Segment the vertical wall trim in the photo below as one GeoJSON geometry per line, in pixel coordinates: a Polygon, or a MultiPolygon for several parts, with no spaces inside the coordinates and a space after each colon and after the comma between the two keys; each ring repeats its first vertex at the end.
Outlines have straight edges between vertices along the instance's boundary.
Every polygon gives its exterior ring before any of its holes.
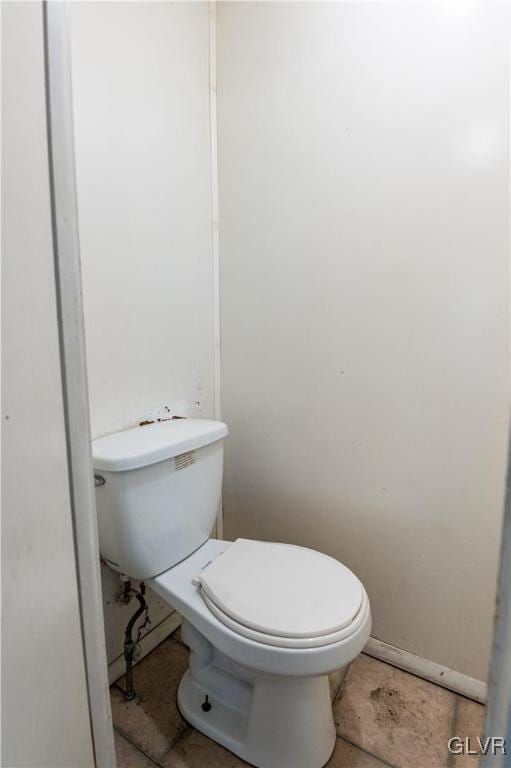
{"type": "MultiPolygon", "coordinates": [[[[212,243],[212,279],[213,301],[213,333],[214,355],[214,419],[221,419],[221,407],[220,384],[221,376],[220,303],[219,246],[219,215],[218,192],[218,153],[217,130],[217,55],[216,44],[217,15],[216,0],[211,0],[209,4],[209,82],[210,118],[211,174],[211,207],[212,243]]],[[[220,505],[216,526],[218,539],[223,537],[223,522],[222,505],[220,505]]]]}
{"type": "MultiPolygon", "coordinates": [[[[479,764],[485,768],[502,768],[511,766],[511,542],[511,431],[508,440],[508,457],[505,499],[501,539],[500,561],[496,595],[495,612],[488,690],[488,701],[486,710],[485,735],[506,738],[507,754],[500,753],[483,755],[479,764]]],[[[511,17],[508,17],[508,75],[508,92],[511,105],[511,26],[511,17]]],[[[508,163],[508,198],[509,220],[511,222],[511,168],[508,163]]],[[[511,359],[511,313],[508,317],[508,360],[511,359]]],[[[511,134],[508,129],[508,152],[511,159],[511,134]]],[[[508,271],[508,285],[511,291],[511,271],[508,271]]],[[[508,114],[508,126],[511,125],[511,110],[508,114]]],[[[508,377],[511,372],[508,361],[508,377]]],[[[511,231],[509,245],[511,250],[511,231]]]]}
{"type": "Polygon", "coordinates": [[[96,768],[110,768],[116,765],[109,691],[102,603],[97,524],[90,439],[89,411],[77,214],[71,78],[70,42],[67,1],[44,2],[45,65],[50,187],[59,333],[70,485],[71,510],[73,525],[83,644],[92,734],[96,768]]]}
{"type": "Polygon", "coordinates": [[[500,768],[511,765],[511,753],[509,749],[511,737],[511,576],[511,441],[508,453],[508,464],[505,507],[501,544],[500,565],[497,590],[496,610],[491,661],[487,710],[485,730],[486,735],[506,738],[508,754],[501,754],[499,750],[494,754],[483,755],[480,764],[485,767],[500,768]]]}

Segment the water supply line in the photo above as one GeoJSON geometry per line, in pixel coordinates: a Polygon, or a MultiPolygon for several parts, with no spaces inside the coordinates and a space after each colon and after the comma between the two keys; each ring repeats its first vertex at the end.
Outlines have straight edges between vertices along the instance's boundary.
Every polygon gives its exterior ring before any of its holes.
{"type": "Polygon", "coordinates": [[[145,584],[141,581],[139,590],[132,587],[130,581],[125,581],[123,591],[123,601],[128,602],[131,596],[135,596],[139,603],[139,607],[128,622],[125,632],[124,647],[124,657],[126,665],[126,682],[124,696],[125,700],[130,701],[134,699],[136,694],[133,684],[133,664],[135,660],[135,656],[139,649],[139,643],[142,632],[147,625],[151,623],[148,613],[148,607],[145,598],[145,584]],[[139,626],[137,634],[137,639],[133,640],[132,632],[136,622],[145,611],[145,617],[144,622],[139,626]]]}

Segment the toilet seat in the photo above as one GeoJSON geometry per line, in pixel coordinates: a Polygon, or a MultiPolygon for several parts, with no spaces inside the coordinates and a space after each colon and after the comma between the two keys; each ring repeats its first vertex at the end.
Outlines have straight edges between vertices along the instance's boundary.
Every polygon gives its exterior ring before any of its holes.
{"type": "Polygon", "coordinates": [[[280,637],[255,631],[235,621],[210,601],[203,592],[203,598],[210,611],[225,625],[238,634],[256,642],[280,648],[299,648],[303,649],[310,648],[318,648],[336,643],[355,634],[367,618],[369,613],[369,605],[368,596],[364,594],[361,607],[353,622],[342,630],[322,636],[303,638],[280,637]]]}
{"type": "Polygon", "coordinates": [[[260,674],[300,678],[314,676],[323,676],[351,662],[366,644],[371,628],[371,617],[369,601],[365,601],[352,626],[353,632],[338,642],[316,647],[295,648],[272,645],[266,640],[262,642],[255,641],[237,631],[230,629],[224,621],[218,618],[207,604],[200,584],[199,575],[234,545],[230,541],[210,539],[194,553],[179,564],[146,582],[159,596],[176,610],[205,637],[221,655],[260,674]]]}
{"type": "Polygon", "coordinates": [[[224,624],[237,633],[254,641],[284,648],[313,648],[335,643],[353,634],[364,620],[369,609],[367,596],[361,583],[353,573],[338,561],[314,550],[292,545],[238,539],[223,553],[205,566],[199,577],[202,596],[210,611],[224,624]]]}

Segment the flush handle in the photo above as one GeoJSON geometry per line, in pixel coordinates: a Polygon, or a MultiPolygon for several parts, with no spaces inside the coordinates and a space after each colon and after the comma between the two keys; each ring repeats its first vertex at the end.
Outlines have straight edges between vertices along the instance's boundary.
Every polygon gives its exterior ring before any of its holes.
{"type": "Polygon", "coordinates": [[[107,482],[106,481],[104,477],[100,475],[95,473],[94,476],[94,483],[95,487],[98,487],[103,485],[107,482]]]}

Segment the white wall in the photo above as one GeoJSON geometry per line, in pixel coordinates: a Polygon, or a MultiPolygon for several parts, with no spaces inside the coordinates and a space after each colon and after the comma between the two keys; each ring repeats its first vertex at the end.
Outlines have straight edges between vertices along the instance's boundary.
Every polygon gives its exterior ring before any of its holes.
{"type": "MultiPolygon", "coordinates": [[[[72,46],[78,198],[92,432],[95,437],[138,424],[142,419],[173,414],[208,417],[213,416],[214,376],[210,129],[209,116],[209,8],[207,3],[153,2],[72,3],[72,46]]],[[[122,653],[123,630],[134,606],[121,609],[115,600],[120,580],[105,567],[103,580],[108,651],[110,661],[122,653]]],[[[150,595],[153,627],[170,613],[169,605],[150,595]]]]}
{"type": "Polygon", "coordinates": [[[222,354],[222,413],[232,432],[227,442],[223,519],[227,537],[243,536],[292,542],[318,548],[342,560],[361,577],[371,597],[375,637],[484,681],[487,671],[501,515],[507,420],[508,218],[509,5],[497,3],[255,3],[220,3],[218,21],[218,81],[222,354]]]}
{"type": "Polygon", "coordinates": [[[58,332],[51,222],[45,103],[42,2],[2,4],[2,282],[3,389],[2,556],[2,766],[91,767],[93,757],[81,630],[71,513],[58,332]]]}

